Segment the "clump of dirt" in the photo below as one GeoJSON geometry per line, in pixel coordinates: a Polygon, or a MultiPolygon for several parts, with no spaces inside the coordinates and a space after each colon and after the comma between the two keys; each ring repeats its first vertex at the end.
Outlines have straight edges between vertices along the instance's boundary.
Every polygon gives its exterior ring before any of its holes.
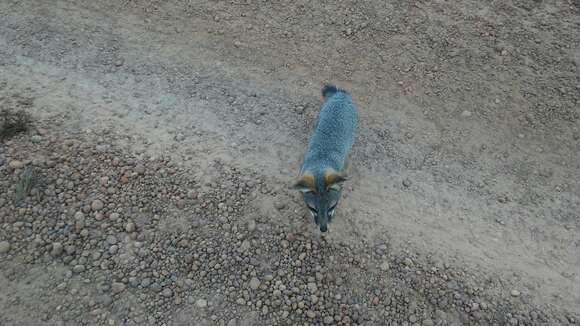
{"type": "Polygon", "coordinates": [[[23,110],[15,110],[7,108],[0,110],[0,140],[5,140],[11,138],[19,133],[25,132],[29,130],[32,124],[32,120],[31,115],[27,112],[23,110]]]}

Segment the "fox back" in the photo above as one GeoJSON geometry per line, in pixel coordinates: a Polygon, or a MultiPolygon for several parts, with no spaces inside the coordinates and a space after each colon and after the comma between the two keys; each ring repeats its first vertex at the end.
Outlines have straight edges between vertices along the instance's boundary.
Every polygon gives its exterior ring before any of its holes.
{"type": "Polygon", "coordinates": [[[343,182],[347,179],[347,156],[354,142],[357,122],[357,111],[349,93],[332,85],[326,85],[322,90],[322,94],[325,100],[318,117],[318,121],[313,135],[310,140],[303,164],[300,170],[300,176],[294,187],[302,192],[304,200],[316,223],[320,228],[321,232],[326,232],[328,224],[331,220],[341,195],[343,182]]]}

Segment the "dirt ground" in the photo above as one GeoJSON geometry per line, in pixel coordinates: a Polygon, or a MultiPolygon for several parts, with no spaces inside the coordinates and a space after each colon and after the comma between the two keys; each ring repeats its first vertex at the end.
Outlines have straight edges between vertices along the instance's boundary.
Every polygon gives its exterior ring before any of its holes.
{"type": "MultiPolygon", "coordinates": [[[[411,256],[418,262],[458,271],[461,281],[473,280],[488,299],[487,319],[474,316],[475,309],[450,304],[439,310],[459,316],[454,322],[437,321],[437,311],[425,298],[424,319],[409,319],[413,311],[386,313],[381,296],[380,313],[371,295],[359,303],[373,310],[358,321],[325,319],[326,309],[303,314],[310,324],[429,324],[428,319],[440,324],[576,325],[580,320],[580,29],[580,3],[576,0],[442,1],[204,1],[58,1],[0,0],[0,105],[27,109],[44,129],[0,145],[0,170],[6,190],[21,169],[8,166],[13,159],[32,164],[39,143],[62,154],[57,140],[78,139],[139,160],[169,160],[188,173],[177,184],[191,178],[202,192],[221,187],[224,170],[236,170],[243,182],[263,185],[228,220],[244,225],[255,216],[267,236],[277,228],[340,251],[344,244],[353,256],[368,255],[368,260],[392,258],[391,265],[411,266],[403,257],[411,256]],[[326,81],[351,91],[359,110],[359,131],[353,151],[353,172],[328,236],[321,238],[296,193],[288,189],[298,169],[322,99],[319,91],[326,81]],[[530,311],[542,312],[544,319],[530,318],[530,311]],[[515,318],[511,308],[528,313],[515,318]],[[385,253],[376,256],[376,245],[385,253]]],[[[157,314],[152,320],[114,315],[116,300],[95,313],[93,306],[63,320],[60,309],[35,314],[45,303],[78,293],[100,295],[94,283],[78,280],[79,290],[67,294],[44,284],[59,283],[72,267],[65,259],[22,259],[27,240],[13,230],[15,206],[4,200],[0,209],[0,238],[13,248],[0,255],[0,325],[152,324],[159,325],[241,324],[235,311],[258,312],[249,324],[304,324],[294,310],[263,309],[248,297],[209,313],[172,306],[206,307],[198,300],[152,306],[127,299],[122,304],[137,315],[157,314]]],[[[182,211],[173,233],[197,226],[193,209],[182,211]]],[[[165,235],[162,222],[148,231],[153,238],[165,235]]],[[[387,270],[370,264],[360,278],[387,270]]],[[[223,234],[208,231],[202,235],[219,243],[223,234]]],[[[114,294],[141,290],[116,284],[114,294]]],[[[356,292],[354,281],[345,296],[356,292]]]]}

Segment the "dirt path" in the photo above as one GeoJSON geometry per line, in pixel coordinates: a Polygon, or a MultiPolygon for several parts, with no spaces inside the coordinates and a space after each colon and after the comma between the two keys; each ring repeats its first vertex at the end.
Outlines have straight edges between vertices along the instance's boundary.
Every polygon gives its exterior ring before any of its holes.
{"type": "MultiPolygon", "coordinates": [[[[412,2],[262,2],[60,1],[55,4],[4,0],[0,2],[0,94],[4,105],[25,106],[40,121],[62,121],[61,129],[71,134],[104,134],[100,139],[88,137],[100,145],[126,149],[137,157],[169,157],[191,173],[191,177],[206,188],[222,179],[215,160],[262,180],[269,191],[258,191],[243,212],[260,217],[277,226],[318,239],[314,226],[302,232],[305,212],[297,195],[286,190],[297,169],[321,101],[319,92],[323,82],[331,81],[351,91],[360,108],[360,129],[354,152],[354,175],[327,241],[353,245],[387,243],[393,255],[409,253],[501,281],[488,289],[499,300],[513,300],[512,289],[518,289],[524,304],[565,316],[561,322],[580,312],[580,110],[580,7],[576,1],[412,2]]],[[[5,158],[24,160],[8,150],[14,145],[3,145],[5,158]]],[[[14,261],[0,256],[5,268],[14,261]]],[[[19,320],[15,311],[9,320],[19,320]]]]}

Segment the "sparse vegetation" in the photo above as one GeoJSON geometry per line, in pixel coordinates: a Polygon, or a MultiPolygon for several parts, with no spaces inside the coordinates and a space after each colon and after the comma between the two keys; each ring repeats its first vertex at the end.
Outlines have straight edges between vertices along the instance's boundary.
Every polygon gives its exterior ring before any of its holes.
{"type": "Polygon", "coordinates": [[[39,183],[38,180],[39,180],[37,171],[33,168],[27,167],[22,173],[18,182],[15,189],[15,204],[18,205],[30,194],[32,189],[39,183]]]}
{"type": "Polygon", "coordinates": [[[20,110],[16,111],[11,109],[2,109],[0,112],[0,140],[8,139],[21,132],[26,132],[31,127],[32,121],[30,114],[24,110],[20,110]]]}

